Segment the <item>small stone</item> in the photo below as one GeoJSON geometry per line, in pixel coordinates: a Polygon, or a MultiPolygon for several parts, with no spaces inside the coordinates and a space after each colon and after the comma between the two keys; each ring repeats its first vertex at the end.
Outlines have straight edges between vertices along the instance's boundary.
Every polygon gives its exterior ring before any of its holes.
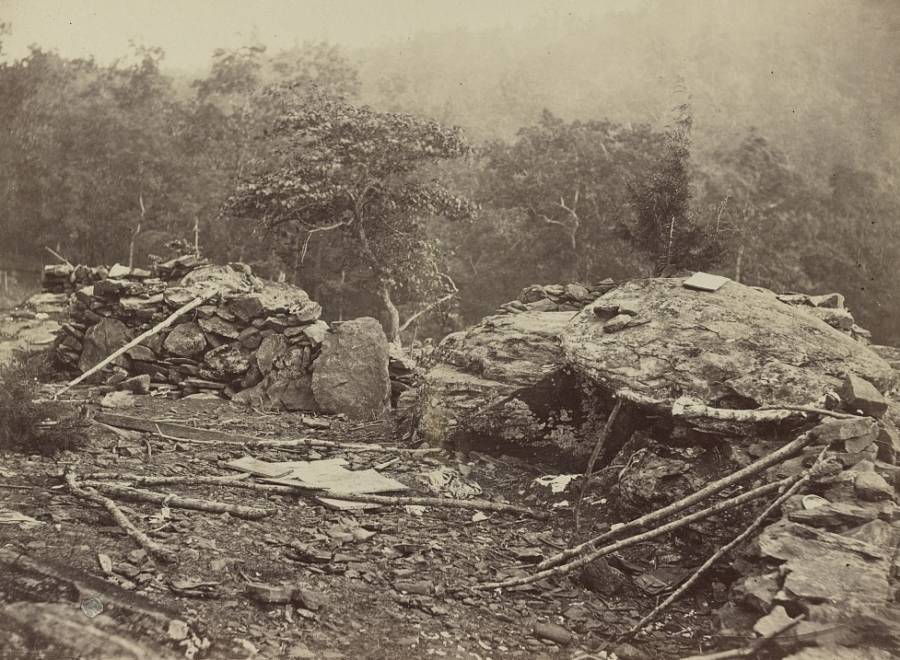
{"type": "Polygon", "coordinates": [[[180,641],[188,638],[189,634],[189,627],[184,621],[177,619],[172,619],[169,623],[167,633],[169,638],[175,641],[180,641]]]}
{"type": "Polygon", "coordinates": [[[883,420],[883,426],[880,428],[877,440],[877,455],[879,459],[891,464],[895,463],[900,456],[900,433],[892,423],[883,420]]]}
{"type": "Polygon", "coordinates": [[[603,326],[604,333],[612,333],[620,331],[632,324],[634,317],[627,314],[617,314],[617,315],[605,322],[603,326]]]}
{"type": "Polygon", "coordinates": [[[746,578],[736,589],[735,593],[738,601],[742,604],[747,606],[760,614],[764,614],[770,611],[773,604],[774,598],[779,589],[778,573],[770,573],[746,578]]]}
{"type": "Polygon", "coordinates": [[[882,395],[871,382],[851,374],[846,377],[839,394],[848,409],[861,411],[867,415],[880,418],[887,411],[887,403],[882,395]]]}
{"type": "Polygon", "coordinates": [[[241,320],[245,322],[249,322],[262,314],[264,310],[260,294],[249,294],[232,299],[227,306],[228,311],[241,320]]]}
{"type": "Polygon", "coordinates": [[[820,443],[846,442],[857,438],[868,438],[875,439],[877,431],[877,422],[871,419],[861,417],[852,419],[830,419],[822,422],[815,426],[811,432],[820,443]]]}
{"type": "Polygon", "coordinates": [[[852,504],[840,502],[826,502],[825,504],[813,508],[794,511],[788,514],[788,520],[832,531],[836,531],[856,526],[875,519],[878,513],[870,509],[852,504]]]}
{"type": "Polygon", "coordinates": [[[203,318],[198,321],[199,325],[205,332],[217,335],[231,339],[238,339],[242,332],[233,324],[216,315],[207,318],[203,318]]]}
{"type": "Polygon", "coordinates": [[[527,303],[525,306],[528,311],[539,312],[554,312],[558,310],[558,303],[546,298],[535,302],[527,303]]]}
{"type": "Polygon", "coordinates": [[[567,630],[561,626],[550,623],[538,623],[534,625],[533,634],[536,638],[550,641],[562,645],[567,645],[572,641],[573,635],[567,630]]]}
{"type": "Polygon", "coordinates": [[[294,318],[301,323],[309,323],[318,319],[321,315],[322,309],[320,305],[313,301],[308,301],[303,306],[300,311],[294,314],[294,318]]]}
{"type": "Polygon", "coordinates": [[[288,343],[284,336],[280,334],[272,334],[262,340],[256,352],[256,359],[260,372],[264,375],[269,374],[272,370],[276,359],[285,353],[288,349],[288,343]]]}
{"type": "Polygon", "coordinates": [[[320,596],[311,590],[301,587],[294,587],[292,597],[292,602],[299,607],[302,607],[313,612],[318,611],[322,606],[322,600],[320,596]]]}
{"type": "Polygon", "coordinates": [[[429,581],[421,581],[413,582],[399,581],[394,584],[394,588],[398,591],[421,595],[432,595],[435,591],[433,583],[429,581]]]}
{"type": "Polygon", "coordinates": [[[133,360],[148,362],[153,362],[156,358],[154,352],[146,346],[138,345],[125,352],[133,360]]]}
{"type": "Polygon", "coordinates": [[[766,616],[757,621],[753,628],[755,632],[761,636],[766,636],[775,633],[788,623],[793,619],[787,613],[784,606],[777,606],[766,616]]]}
{"type": "Polygon", "coordinates": [[[861,499],[867,501],[874,501],[891,500],[894,496],[894,490],[888,482],[883,477],[873,470],[860,472],[856,477],[854,481],[854,489],[857,496],[861,499]]]}
{"type": "Polygon", "coordinates": [[[286,604],[292,602],[294,592],[294,588],[290,586],[280,585],[270,585],[258,583],[248,583],[246,588],[247,596],[257,602],[265,604],[286,604]]]}
{"type": "Polygon", "coordinates": [[[143,269],[129,267],[116,263],[109,270],[107,277],[114,279],[126,278],[143,279],[149,278],[152,274],[148,271],[143,269]]]}
{"type": "Polygon", "coordinates": [[[571,299],[577,302],[587,304],[591,299],[591,295],[588,289],[582,285],[578,284],[573,283],[565,285],[564,292],[567,298],[571,299]]]}
{"type": "Polygon", "coordinates": [[[201,328],[195,323],[191,322],[186,322],[178,325],[169,333],[164,342],[164,347],[168,352],[181,357],[190,357],[200,353],[207,347],[207,340],[201,328]]]}
{"type": "Polygon", "coordinates": [[[105,384],[115,386],[122,382],[128,378],[128,371],[120,367],[116,366],[117,367],[113,367],[113,371],[111,375],[106,379],[105,384]]]}
{"type": "Polygon", "coordinates": [[[141,374],[124,380],[118,384],[119,389],[131,392],[134,394],[148,394],[150,389],[151,377],[145,374],[141,374]]]}
{"type": "Polygon", "coordinates": [[[618,313],[636,317],[640,312],[641,308],[639,301],[635,300],[623,300],[618,302],[618,313]]]}
{"type": "Polygon", "coordinates": [[[303,327],[303,334],[305,334],[313,345],[318,345],[322,343],[329,331],[329,327],[326,322],[319,320],[312,324],[303,327]]]}
{"type": "Polygon", "coordinates": [[[580,581],[591,590],[602,595],[613,596],[620,596],[634,591],[634,587],[628,576],[618,569],[609,565],[605,558],[601,557],[584,566],[580,575],[580,581]]]}
{"type": "Polygon", "coordinates": [[[313,660],[317,657],[315,653],[310,650],[307,646],[301,643],[298,643],[291,648],[288,652],[288,657],[303,660],[313,660]]]}
{"type": "Polygon", "coordinates": [[[107,393],[100,402],[101,407],[113,409],[134,407],[135,403],[134,398],[130,392],[120,391],[107,393]]]}
{"type": "Polygon", "coordinates": [[[204,357],[204,361],[214,372],[222,376],[230,378],[242,375],[247,372],[250,366],[250,355],[237,343],[233,343],[224,345],[207,352],[204,357]]]}
{"type": "Polygon", "coordinates": [[[147,558],[147,552],[142,549],[136,549],[127,553],[128,560],[132,563],[136,565],[141,565],[147,558]]]}
{"type": "Polygon", "coordinates": [[[814,295],[809,297],[809,302],[815,307],[837,309],[843,309],[845,305],[845,300],[843,295],[839,293],[829,293],[831,294],[814,295]]]}

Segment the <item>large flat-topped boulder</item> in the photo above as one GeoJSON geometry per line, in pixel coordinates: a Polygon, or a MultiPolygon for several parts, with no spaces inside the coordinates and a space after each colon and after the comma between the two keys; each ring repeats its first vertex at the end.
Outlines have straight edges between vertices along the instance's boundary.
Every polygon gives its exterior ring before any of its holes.
{"type": "Polygon", "coordinates": [[[711,406],[749,408],[774,404],[814,405],[829,391],[839,391],[844,376],[851,374],[867,380],[883,392],[891,386],[895,377],[890,365],[872,351],[799,307],[780,302],[773,292],[728,281],[715,292],[686,289],[681,279],[649,279],[630,281],[609,292],[584,309],[563,332],[562,341],[566,359],[577,372],[612,392],[625,389],[669,405],[683,395],[711,406]]]}

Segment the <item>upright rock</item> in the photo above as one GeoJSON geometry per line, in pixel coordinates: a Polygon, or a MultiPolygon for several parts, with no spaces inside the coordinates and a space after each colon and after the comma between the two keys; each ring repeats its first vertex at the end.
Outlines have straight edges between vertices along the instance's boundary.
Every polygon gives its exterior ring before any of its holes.
{"type": "Polygon", "coordinates": [[[526,444],[535,442],[548,431],[546,424],[548,413],[559,414],[566,409],[566,402],[561,399],[559,381],[565,377],[560,335],[572,317],[572,312],[529,312],[488,317],[467,331],[455,333],[445,338],[434,353],[439,361],[425,376],[419,430],[427,441],[436,445],[484,437],[526,444]]]}
{"type": "Polygon", "coordinates": [[[364,317],[335,325],[335,330],[324,338],[320,355],[313,365],[312,390],[319,408],[325,411],[344,414],[353,419],[369,420],[382,417],[388,410],[390,398],[390,383],[388,369],[389,352],[387,339],[379,322],[375,318],[364,317]]]}
{"type": "Polygon", "coordinates": [[[129,330],[121,321],[111,318],[104,318],[85,332],[81,354],[78,363],[78,367],[82,372],[86,372],[128,342],[131,337],[129,330]]]}

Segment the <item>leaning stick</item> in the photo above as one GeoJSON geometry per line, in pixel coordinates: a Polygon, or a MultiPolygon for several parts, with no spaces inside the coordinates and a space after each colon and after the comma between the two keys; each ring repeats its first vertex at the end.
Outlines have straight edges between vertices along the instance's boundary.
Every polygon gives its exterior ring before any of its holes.
{"type": "Polygon", "coordinates": [[[700,490],[667,506],[640,517],[557,554],[538,564],[535,568],[542,570],[561,563],[594,547],[602,542],[659,521],[690,507],[762,471],[791,457],[814,439],[813,433],[807,432],[799,436],[794,440],[772,453],[723,478],[709,484],[700,490]]]}
{"type": "Polygon", "coordinates": [[[748,538],[764,523],[768,516],[808,482],[813,471],[817,466],[825,451],[824,449],[815,464],[797,477],[793,484],[774,500],[737,536],[730,542],[715,552],[683,583],[668,597],[643,618],[621,637],[621,641],[630,639],[639,631],[685,593],[712,565],[729,552],[748,538]]]}
{"type": "Polygon", "coordinates": [[[47,250],[50,254],[70,267],[74,267],[72,263],[67,259],[59,253],[54,250],[48,246],[44,246],[45,250],[47,250]]]}
{"type": "Polygon", "coordinates": [[[89,485],[100,491],[129,500],[149,502],[179,508],[203,511],[214,513],[228,513],[236,517],[252,520],[260,519],[274,514],[276,510],[236,505],[214,501],[171,495],[95,481],[90,481],[89,485]]]}
{"type": "Polygon", "coordinates": [[[397,506],[413,505],[471,509],[499,512],[508,512],[526,515],[539,520],[543,520],[549,518],[549,513],[509,504],[498,503],[480,499],[467,500],[435,497],[407,497],[364,494],[337,493],[328,491],[314,494],[319,498],[397,506]]]}
{"type": "Polygon", "coordinates": [[[763,485],[730,499],[723,500],[707,508],[688,515],[646,532],[616,542],[587,554],[583,554],[573,561],[546,569],[533,574],[500,582],[485,583],[476,587],[480,589],[492,589],[512,587],[531,583],[552,577],[567,574],[602,557],[625,548],[663,535],[694,522],[742,505],[787,485],[794,481],[797,477],[790,477],[783,480],[763,485]]]}
{"type": "Polygon", "coordinates": [[[103,506],[118,525],[142,547],[150,554],[166,562],[171,563],[177,562],[177,556],[173,551],[158,544],[137,528],[126,516],[114,501],[97,493],[94,489],[85,485],[79,485],[73,472],[69,471],[65,475],[66,482],[71,492],[81,498],[103,506]]]}
{"type": "Polygon", "coordinates": [[[605,425],[595,444],[594,448],[587,464],[584,476],[579,493],[576,500],[573,513],[575,530],[577,533],[580,528],[580,513],[581,505],[587,489],[587,487],[593,473],[594,466],[609,436],[612,427],[621,409],[623,400],[619,398],[606,421],[605,425]]]}
{"type": "Polygon", "coordinates": [[[212,289],[197,297],[174,312],[164,320],[127,343],[86,371],[69,382],[53,396],[55,398],[95,373],[99,371],[117,358],[136,346],[146,339],[157,334],[185,314],[191,311],[215,295],[219,293],[219,289],[212,289]]]}

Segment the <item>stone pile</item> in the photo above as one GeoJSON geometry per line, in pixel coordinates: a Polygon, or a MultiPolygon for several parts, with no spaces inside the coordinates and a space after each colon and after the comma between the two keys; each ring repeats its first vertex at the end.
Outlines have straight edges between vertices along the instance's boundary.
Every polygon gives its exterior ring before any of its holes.
{"type": "Polygon", "coordinates": [[[105,277],[76,290],[69,299],[69,321],[63,324],[54,347],[59,361],[82,374],[142,332],[148,330],[194,299],[214,289],[218,293],[172,325],[125,352],[104,375],[105,383],[141,392],[160,388],[181,396],[210,392],[242,403],[287,410],[345,413],[354,418],[379,418],[389,404],[388,344],[379,323],[373,319],[358,319],[330,326],[320,319],[322,309],[300,288],[257,278],[244,263],[218,267],[191,255],[159,264],[149,270],[131,269],[116,265],[105,271],[105,277]]]}
{"type": "Polygon", "coordinates": [[[43,267],[41,287],[43,291],[48,293],[65,294],[71,293],[79,288],[92,284],[107,277],[108,271],[105,267],[90,267],[81,265],[75,266],[68,264],[55,264],[43,267]]]}
{"type": "Polygon", "coordinates": [[[495,314],[516,313],[532,311],[537,312],[579,311],[586,305],[617,286],[612,279],[607,279],[591,286],[578,283],[541,285],[531,285],[522,290],[517,299],[504,304],[497,310],[495,314]]]}
{"type": "Polygon", "coordinates": [[[818,444],[809,447],[802,456],[772,470],[779,476],[792,474],[810,464],[825,445],[829,445],[831,470],[824,470],[815,478],[812,489],[816,494],[795,495],[784,504],[781,520],[765,529],[755,542],[753,557],[746,565],[754,568],[733,586],[733,600],[719,613],[726,634],[750,628],[762,636],[802,611],[806,618],[785,635],[781,643],[788,649],[801,643],[819,648],[802,650],[790,658],[839,657],[898,657],[900,653],[900,607],[897,600],[900,565],[897,552],[900,542],[900,508],[896,505],[900,484],[896,463],[900,440],[894,423],[900,421],[900,408],[875,395],[861,403],[874,417],[822,421],[813,431],[818,444]]]}
{"type": "Polygon", "coordinates": [[[812,295],[800,293],[790,293],[776,296],[780,302],[796,306],[805,313],[815,317],[841,332],[850,336],[858,341],[867,344],[871,342],[871,333],[857,324],[851,313],[845,306],[845,300],[843,295],[839,293],[812,295]]]}

